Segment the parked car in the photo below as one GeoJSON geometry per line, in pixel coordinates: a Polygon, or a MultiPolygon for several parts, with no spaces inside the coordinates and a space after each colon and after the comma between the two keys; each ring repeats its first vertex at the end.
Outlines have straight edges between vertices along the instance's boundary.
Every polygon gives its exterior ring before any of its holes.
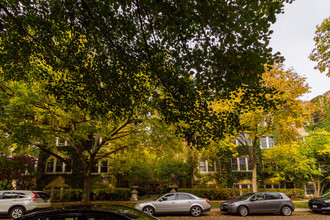
{"type": "Polygon", "coordinates": [[[9,215],[11,219],[15,219],[25,214],[26,213],[41,209],[52,207],[51,206],[50,196],[47,193],[40,191],[14,190],[5,190],[0,192],[0,215],[9,215]]]}
{"type": "Polygon", "coordinates": [[[315,213],[330,212],[330,192],[328,192],[322,195],[322,196],[318,198],[310,199],[308,203],[310,209],[315,213]]]}
{"type": "Polygon", "coordinates": [[[210,211],[211,207],[208,200],[189,193],[168,193],[157,199],[152,201],[140,202],[136,204],[134,208],[142,211],[151,215],[164,214],[175,214],[177,213],[190,214],[193,216],[200,216],[204,212],[210,211]]]}
{"type": "Polygon", "coordinates": [[[294,206],[291,199],[283,193],[277,192],[259,192],[255,193],[247,193],[240,196],[234,200],[228,201],[221,204],[220,209],[223,212],[237,214],[242,216],[246,216],[251,213],[280,213],[286,216],[290,216],[294,210],[294,206]]]}
{"type": "Polygon", "coordinates": [[[125,206],[117,205],[104,206],[100,205],[88,205],[86,206],[79,205],[75,206],[65,207],[62,209],[44,210],[28,214],[21,217],[16,220],[85,220],[89,219],[96,220],[158,220],[158,219],[143,212],[125,206]]]}

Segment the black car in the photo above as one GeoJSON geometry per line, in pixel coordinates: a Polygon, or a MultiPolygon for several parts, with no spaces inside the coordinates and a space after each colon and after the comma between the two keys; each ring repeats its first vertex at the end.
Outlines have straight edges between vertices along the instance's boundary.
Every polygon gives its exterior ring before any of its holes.
{"type": "Polygon", "coordinates": [[[330,192],[325,193],[325,194],[318,198],[310,199],[308,203],[310,209],[315,213],[330,212],[330,192]]]}
{"type": "Polygon", "coordinates": [[[79,206],[74,206],[66,207],[62,209],[55,209],[40,211],[25,215],[16,220],[111,220],[153,220],[158,219],[145,213],[125,206],[115,205],[104,207],[100,205],[81,206],[77,205],[79,206]]]}

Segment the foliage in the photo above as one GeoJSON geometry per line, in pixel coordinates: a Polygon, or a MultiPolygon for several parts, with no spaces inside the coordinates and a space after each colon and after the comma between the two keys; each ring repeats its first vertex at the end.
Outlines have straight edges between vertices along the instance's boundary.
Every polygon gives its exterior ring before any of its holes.
{"type": "Polygon", "coordinates": [[[184,181],[188,182],[192,180],[194,176],[193,175],[191,167],[194,164],[190,164],[186,162],[183,158],[178,158],[171,156],[173,157],[166,157],[160,160],[157,164],[157,176],[160,181],[164,184],[168,185],[176,183],[175,184],[179,185],[179,183],[184,181]]]}
{"type": "Polygon", "coordinates": [[[318,62],[316,66],[314,68],[319,70],[321,72],[325,72],[327,76],[329,76],[330,78],[330,57],[329,53],[330,47],[330,41],[329,37],[330,33],[330,17],[327,17],[321,24],[316,27],[317,28],[315,32],[316,36],[314,38],[315,43],[315,47],[309,57],[312,61],[318,62]]]}
{"type": "MultiPolygon", "coordinates": [[[[114,1],[70,0],[63,4],[62,0],[41,0],[36,3],[24,0],[14,1],[6,1],[0,4],[1,13],[0,70],[5,79],[36,81],[45,80],[46,91],[60,102],[93,115],[108,114],[115,119],[131,117],[137,109],[140,114],[146,114],[150,107],[156,108],[166,120],[174,122],[182,121],[190,125],[181,127],[186,139],[196,145],[207,141],[212,133],[222,137],[226,127],[237,126],[236,114],[240,112],[211,112],[207,103],[218,96],[227,96],[230,91],[240,87],[250,88],[246,100],[252,94],[260,96],[258,91],[268,92],[258,86],[264,63],[274,58],[269,47],[270,25],[276,21],[276,14],[281,13],[285,2],[291,3],[293,0],[229,1],[210,0],[206,1],[132,1],[128,0],[114,1]]],[[[270,104],[263,99],[262,104],[270,104]]]]}
{"type": "Polygon", "coordinates": [[[316,193],[317,196],[321,195],[323,190],[329,183],[329,175],[330,143],[330,133],[323,131],[310,133],[308,137],[305,137],[303,141],[296,142],[290,145],[278,145],[264,152],[264,157],[265,171],[272,175],[272,179],[278,181],[294,181],[303,180],[307,181],[310,180],[313,182],[316,193]]]}
{"type": "MultiPolygon", "coordinates": [[[[252,170],[252,182],[253,190],[257,191],[257,164],[259,159],[260,145],[260,139],[264,136],[269,136],[276,137],[277,144],[289,142],[296,139],[300,136],[299,129],[310,119],[310,115],[313,109],[309,103],[305,103],[298,99],[302,95],[308,92],[309,88],[305,81],[305,78],[301,77],[291,69],[287,70],[280,64],[275,64],[272,66],[265,65],[265,70],[262,76],[261,84],[266,87],[278,91],[276,94],[268,94],[264,96],[266,100],[272,101],[277,104],[266,108],[258,107],[252,109],[248,107],[242,110],[242,113],[239,119],[241,125],[237,130],[236,137],[241,147],[245,150],[239,155],[246,155],[250,158],[252,170]]],[[[230,112],[235,110],[234,106],[242,103],[246,90],[244,87],[231,94],[231,100],[220,100],[214,103],[214,111],[222,111],[228,109],[230,112]]],[[[251,97],[251,101],[258,102],[259,97],[251,97]]],[[[244,103],[248,106],[250,104],[244,103]]]]}
{"type": "Polygon", "coordinates": [[[102,189],[94,189],[92,192],[92,196],[93,200],[98,200],[115,201],[126,201],[130,199],[131,195],[131,189],[127,188],[106,188],[102,189]]]}
{"type": "Polygon", "coordinates": [[[310,101],[317,107],[315,112],[313,114],[313,123],[305,127],[307,128],[307,129],[312,131],[316,131],[320,129],[330,132],[330,92],[328,92],[323,95],[317,97],[310,101]]]}
{"type": "Polygon", "coordinates": [[[35,185],[36,178],[38,177],[38,173],[36,172],[37,160],[36,158],[30,156],[10,157],[4,157],[0,156],[0,189],[4,190],[7,189],[32,189],[35,185]]]}
{"type": "Polygon", "coordinates": [[[52,196],[51,197],[52,202],[74,201],[75,202],[82,199],[82,189],[57,189],[47,190],[47,189],[43,191],[47,193],[52,196]]]}
{"type": "MultiPolygon", "coordinates": [[[[223,188],[208,188],[188,189],[180,188],[179,191],[182,192],[186,192],[191,193],[198,196],[212,200],[224,200],[233,199],[237,197],[243,193],[251,192],[251,190],[247,189],[243,189],[223,188]]],[[[291,198],[296,198],[294,199],[300,198],[304,198],[304,190],[300,189],[276,189],[276,191],[281,192],[283,192],[291,198]]],[[[266,191],[263,189],[258,189],[259,192],[266,191]]],[[[273,190],[268,190],[267,188],[267,191],[275,191],[273,190]]]]}

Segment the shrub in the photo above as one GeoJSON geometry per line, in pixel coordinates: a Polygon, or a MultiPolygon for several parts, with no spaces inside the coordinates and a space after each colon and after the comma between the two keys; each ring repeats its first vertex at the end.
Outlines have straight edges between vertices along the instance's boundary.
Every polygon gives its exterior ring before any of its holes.
{"type": "Polygon", "coordinates": [[[82,196],[82,190],[80,189],[52,189],[48,190],[43,190],[48,193],[51,197],[52,202],[72,201],[77,201],[81,200],[82,196]]]}
{"type": "Polygon", "coordinates": [[[131,195],[131,189],[127,188],[105,188],[101,189],[96,189],[92,190],[92,199],[95,200],[103,200],[116,201],[120,201],[129,200],[131,195]]]}

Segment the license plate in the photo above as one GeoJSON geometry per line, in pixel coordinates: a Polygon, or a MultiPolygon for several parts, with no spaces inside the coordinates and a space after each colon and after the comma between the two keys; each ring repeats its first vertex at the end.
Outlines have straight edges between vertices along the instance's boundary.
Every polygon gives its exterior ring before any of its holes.
{"type": "Polygon", "coordinates": [[[313,208],[317,208],[317,205],[313,205],[313,208]]]}

